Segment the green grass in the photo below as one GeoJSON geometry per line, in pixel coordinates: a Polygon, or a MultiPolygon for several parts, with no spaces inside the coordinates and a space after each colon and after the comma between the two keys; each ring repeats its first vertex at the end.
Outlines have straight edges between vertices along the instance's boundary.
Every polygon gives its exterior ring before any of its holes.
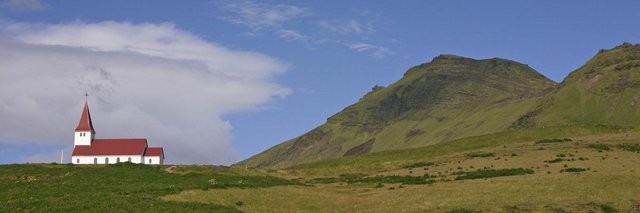
{"type": "Polygon", "coordinates": [[[535,172],[531,169],[517,168],[512,168],[510,169],[481,169],[476,171],[466,172],[461,172],[453,173],[459,175],[454,180],[477,179],[483,179],[496,177],[509,176],[532,174],[535,172]]]}
{"type": "Polygon", "coordinates": [[[577,137],[582,136],[602,134],[624,132],[633,129],[629,127],[594,125],[574,125],[572,126],[562,126],[533,129],[524,129],[510,130],[504,132],[464,138],[444,143],[424,147],[409,149],[383,151],[357,156],[346,157],[335,159],[319,161],[292,166],[288,170],[314,173],[326,175],[334,175],[345,173],[380,171],[401,167],[409,162],[421,161],[435,157],[449,154],[474,150],[491,147],[498,147],[516,143],[541,140],[549,137],[558,138],[577,137]]]}
{"type": "Polygon", "coordinates": [[[323,184],[343,182],[352,184],[355,183],[378,183],[376,184],[387,183],[391,184],[398,183],[412,185],[431,184],[437,182],[431,178],[435,177],[426,175],[424,176],[408,176],[410,175],[402,176],[396,175],[388,176],[378,175],[370,177],[360,173],[354,174],[343,174],[336,178],[317,178],[307,181],[307,183],[314,184],[323,184]]]}
{"type": "Polygon", "coordinates": [[[234,207],[211,204],[163,201],[159,197],[180,192],[184,190],[199,189],[207,190],[212,187],[211,180],[215,179],[217,183],[230,187],[263,187],[289,184],[291,182],[277,178],[264,176],[249,176],[225,174],[212,171],[205,171],[194,173],[177,174],[165,172],[162,167],[132,164],[120,164],[104,166],[43,165],[32,164],[30,165],[0,165],[0,212],[117,212],[126,211],[159,212],[239,212],[234,207]],[[242,182],[245,184],[231,184],[242,182]]]}
{"type": "Polygon", "coordinates": [[[213,188],[228,188],[232,187],[243,188],[269,187],[283,185],[294,185],[298,184],[297,182],[271,176],[240,176],[232,175],[216,174],[212,174],[212,179],[208,182],[210,182],[213,188]]]}

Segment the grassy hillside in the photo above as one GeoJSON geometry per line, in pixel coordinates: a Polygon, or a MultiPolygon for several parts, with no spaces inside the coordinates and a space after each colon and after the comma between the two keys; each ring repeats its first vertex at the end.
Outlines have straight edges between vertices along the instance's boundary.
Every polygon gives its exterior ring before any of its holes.
{"type": "Polygon", "coordinates": [[[403,150],[379,152],[300,165],[283,170],[272,170],[271,174],[298,181],[305,185],[292,185],[250,189],[202,190],[189,190],[163,197],[166,201],[187,202],[198,202],[206,204],[231,205],[241,200],[244,204],[237,209],[248,212],[393,212],[399,209],[409,212],[640,212],[640,138],[640,134],[635,129],[612,126],[566,126],[553,128],[519,130],[462,139],[436,145],[433,149],[419,148],[403,150]]]}
{"type": "Polygon", "coordinates": [[[626,43],[609,50],[602,50],[584,65],[570,74],[562,83],[557,91],[550,94],[538,103],[535,109],[531,111],[514,124],[515,127],[536,127],[572,124],[596,124],[636,126],[640,124],[640,45],[633,45],[626,43]]]}
{"type": "Polygon", "coordinates": [[[356,155],[379,151],[424,146],[459,138],[502,131],[531,109],[536,101],[555,87],[554,83],[526,65],[503,59],[495,59],[477,60],[449,55],[442,55],[425,64],[411,68],[402,79],[386,88],[377,86],[357,102],[333,116],[323,125],[299,137],[276,146],[237,164],[242,166],[257,167],[284,167],[299,163],[356,155]]]}
{"type": "Polygon", "coordinates": [[[212,167],[181,167],[175,170],[166,171],[162,168],[143,165],[126,164],[105,166],[41,165],[0,165],[0,212],[213,212],[239,212],[234,206],[194,203],[190,202],[182,203],[161,200],[159,197],[169,194],[177,193],[184,190],[197,189],[205,190],[216,188],[230,188],[239,187],[246,188],[293,184],[294,182],[278,178],[262,175],[238,173],[225,169],[216,169],[212,167]]]}
{"type": "Polygon", "coordinates": [[[359,156],[347,157],[319,161],[296,165],[289,168],[293,171],[311,176],[318,176],[335,175],[344,173],[365,172],[383,172],[399,168],[414,163],[419,163],[427,159],[458,153],[493,147],[506,148],[514,144],[531,142],[547,139],[580,137],[585,136],[621,133],[627,134],[633,128],[618,126],[601,126],[579,125],[574,125],[570,126],[561,126],[532,129],[519,129],[491,134],[469,137],[425,147],[377,152],[359,156]]]}

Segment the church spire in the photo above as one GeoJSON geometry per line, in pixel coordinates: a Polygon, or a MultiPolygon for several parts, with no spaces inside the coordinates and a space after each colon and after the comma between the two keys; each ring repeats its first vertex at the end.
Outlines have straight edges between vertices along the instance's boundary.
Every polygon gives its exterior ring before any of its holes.
{"type": "Polygon", "coordinates": [[[91,118],[88,105],[88,103],[86,100],[82,114],[77,127],[75,130],[76,132],[79,131],[91,131],[94,135],[95,133],[95,131],[93,127],[91,118]]]}

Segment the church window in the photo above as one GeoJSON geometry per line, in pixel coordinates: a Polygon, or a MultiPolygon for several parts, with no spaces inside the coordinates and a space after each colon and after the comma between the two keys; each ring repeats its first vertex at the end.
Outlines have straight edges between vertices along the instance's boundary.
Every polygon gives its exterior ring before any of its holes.
{"type": "Polygon", "coordinates": [[[79,163],[79,158],[77,158],[76,161],[76,163],[79,163]]]}
{"type": "Polygon", "coordinates": [[[118,157],[117,156],[116,163],[120,163],[120,158],[118,157]]]}
{"type": "Polygon", "coordinates": [[[149,164],[153,163],[152,162],[152,159],[149,159],[149,164]]]}
{"type": "Polygon", "coordinates": [[[109,164],[109,158],[105,158],[105,164],[109,164]]]}
{"type": "Polygon", "coordinates": [[[97,158],[94,158],[94,164],[97,164],[97,158]]]}
{"type": "Polygon", "coordinates": [[[131,157],[128,157],[128,162],[131,162],[131,157]]]}

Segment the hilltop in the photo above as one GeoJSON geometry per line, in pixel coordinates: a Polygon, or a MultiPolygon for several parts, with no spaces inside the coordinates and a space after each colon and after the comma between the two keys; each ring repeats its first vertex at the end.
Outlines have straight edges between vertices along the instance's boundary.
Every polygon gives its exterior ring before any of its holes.
{"type": "Polygon", "coordinates": [[[571,73],[564,79],[557,89],[539,101],[534,109],[521,118],[513,125],[517,128],[523,128],[575,124],[594,124],[636,126],[640,124],[640,77],[640,44],[634,45],[625,43],[612,49],[600,51],[584,65],[571,73]]]}
{"type": "Polygon", "coordinates": [[[452,55],[440,55],[430,62],[413,67],[406,72],[403,78],[387,87],[376,86],[357,102],[329,118],[326,123],[303,135],[271,148],[238,164],[253,167],[285,167],[300,163],[387,150],[425,146],[469,136],[500,132],[508,129],[510,125],[526,114],[538,100],[555,88],[556,84],[525,64],[498,58],[479,60],[452,55]]]}

